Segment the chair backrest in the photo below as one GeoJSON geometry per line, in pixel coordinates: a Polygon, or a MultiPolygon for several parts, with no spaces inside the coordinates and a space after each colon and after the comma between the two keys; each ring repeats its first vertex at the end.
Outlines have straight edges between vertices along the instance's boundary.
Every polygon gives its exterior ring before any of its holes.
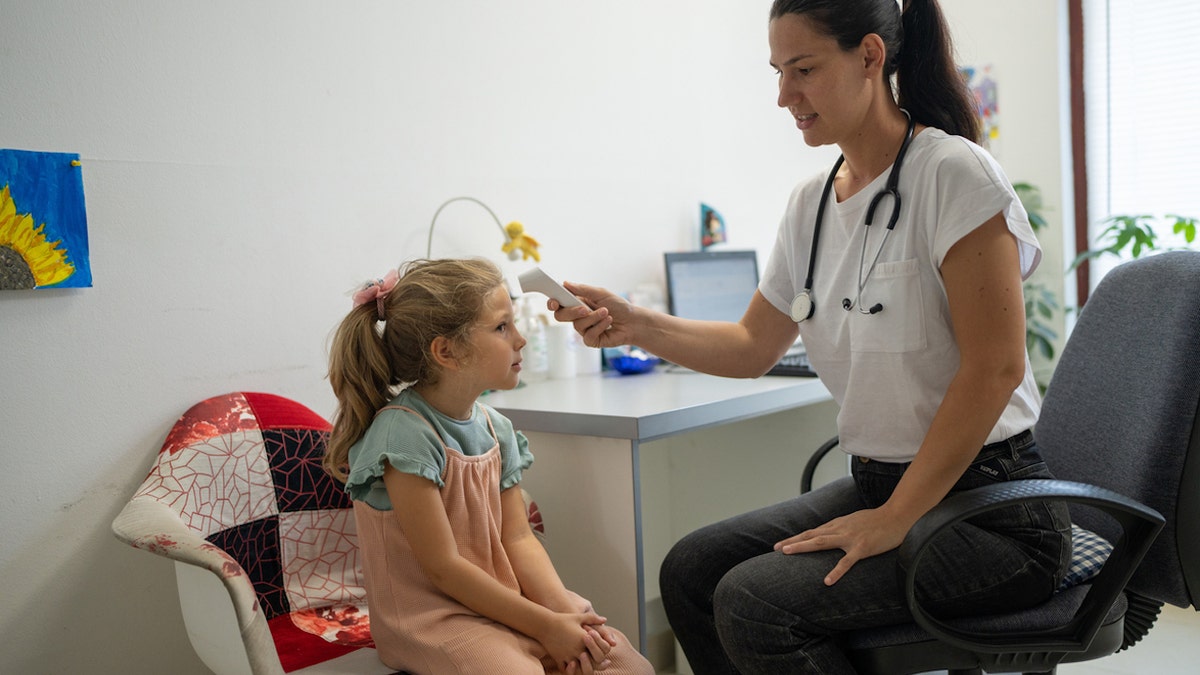
{"type": "Polygon", "coordinates": [[[191,530],[232,557],[248,575],[267,619],[299,610],[365,603],[352,506],[342,487],[323,471],[321,462],[331,425],[304,405],[273,394],[237,392],[204,400],[186,411],[168,434],[155,465],[133,499],[152,499],[169,506],[191,530]]]}
{"type": "MultiPolygon", "coordinates": [[[[1056,477],[1105,487],[1154,508],[1166,518],[1165,527],[1127,587],[1142,595],[1186,608],[1200,598],[1200,433],[1197,429],[1197,414],[1200,403],[1200,266],[1200,252],[1167,252],[1119,265],[1103,279],[1082,310],[1050,382],[1034,435],[1056,477]]],[[[1077,523],[1112,539],[1116,536],[1115,524],[1088,509],[1071,512],[1077,523]]]]}

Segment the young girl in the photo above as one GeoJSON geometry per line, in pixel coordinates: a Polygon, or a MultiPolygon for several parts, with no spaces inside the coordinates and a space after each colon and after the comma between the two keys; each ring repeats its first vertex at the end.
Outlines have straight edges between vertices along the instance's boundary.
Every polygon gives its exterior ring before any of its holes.
{"type": "Polygon", "coordinates": [[[533,460],[524,438],[503,415],[476,400],[485,390],[514,388],[518,382],[524,340],[514,326],[513,307],[499,270],[483,260],[422,260],[369,284],[355,295],[355,307],[337,329],[332,343],[329,378],[339,403],[325,461],[326,469],[345,483],[354,504],[374,640],[384,664],[420,675],[459,673],[653,673],[649,663],[582,598],[566,589],[528,523],[526,507],[518,482],[533,460]]]}

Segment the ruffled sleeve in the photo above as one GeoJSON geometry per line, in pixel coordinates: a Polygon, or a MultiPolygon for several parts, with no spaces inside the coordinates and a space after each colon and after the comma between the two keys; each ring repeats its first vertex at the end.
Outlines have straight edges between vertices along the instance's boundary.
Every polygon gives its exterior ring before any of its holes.
{"type": "Polygon", "coordinates": [[[440,487],[444,485],[442,478],[445,467],[445,452],[439,437],[420,415],[412,411],[397,409],[385,409],[379,413],[365,435],[349,451],[350,469],[346,490],[352,499],[364,501],[378,510],[391,510],[391,505],[382,478],[385,468],[389,464],[398,471],[424,477],[440,487]]]}

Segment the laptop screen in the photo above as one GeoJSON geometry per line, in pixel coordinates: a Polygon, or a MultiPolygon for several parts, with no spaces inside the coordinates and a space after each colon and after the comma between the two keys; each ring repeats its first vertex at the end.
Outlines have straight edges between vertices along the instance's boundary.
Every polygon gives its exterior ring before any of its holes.
{"type": "Polygon", "coordinates": [[[742,318],[758,286],[758,271],[755,251],[721,251],[665,253],[668,307],[671,314],[685,318],[736,322],[742,318]]]}

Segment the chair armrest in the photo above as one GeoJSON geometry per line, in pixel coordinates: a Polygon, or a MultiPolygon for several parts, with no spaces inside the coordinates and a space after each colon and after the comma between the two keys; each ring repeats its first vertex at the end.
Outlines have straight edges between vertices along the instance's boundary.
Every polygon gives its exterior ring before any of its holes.
{"type": "Polygon", "coordinates": [[[1117,493],[1095,486],[1063,480],[1031,479],[1006,482],[966,491],[949,497],[922,517],[909,532],[898,551],[900,570],[908,604],[916,622],[939,640],[973,652],[997,654],[1018,651],[1080,652],[1086,649],[1099,629],[1109,609],[1118,598],[1166,521],[1157,511],[1117,493]],[[1089,505],[1110,514],[1121,526],[1122,532],[1101,572],[1092,579],[1087,596],[1072,619],[1058,630],[1026,633],[987,634],[955,628],[933,617],[921,607],[916,597],[916,572],[923,556],[941,531],[952,525],[990,510],[1030,501],[1059,501],[1089,505]]]}
{"type": "Polygon", "coordinates": [[[800,490],[801,495],[811,491],[813,479],[818,466],[823,458],[834,448],[838,446],[839,442],[839,436],[834,436],[820,446],[808,460],[803,470],[801,479],[800,490]]]}
{"type": "Polygon", "coordinates": [[[119,540],[134,547],[177,561],[207,569],[219,578],[227,590],[233,603],[240,628],[244,631],[262,614],[252,583],[239,563],[221,548],[205,540],[185,525],[174,510],[156,500],[136,498],[128,502],[112,523],[113,532],[119,540]]]}

